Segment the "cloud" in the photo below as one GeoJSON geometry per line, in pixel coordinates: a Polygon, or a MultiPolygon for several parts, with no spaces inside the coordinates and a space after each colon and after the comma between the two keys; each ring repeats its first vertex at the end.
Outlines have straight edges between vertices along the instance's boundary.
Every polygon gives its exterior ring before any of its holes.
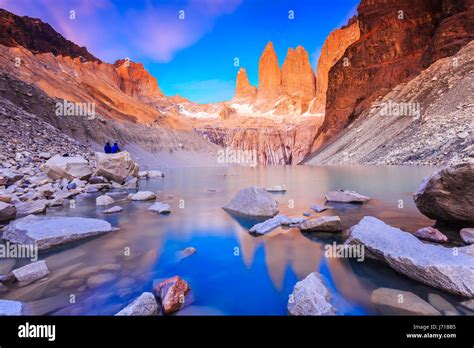
{"type": "Polygon", "coordinates": [[[83,1],[79,0],[0,0],[1,7],[20,15],[26,15],[39,18],[48,23],[65,37],[81,46],[86,46],[90,52],[102,59],[110,62],[126,56],[134,60],[149,58],[159,62],[166,62],[172,59],[177,52],[192,45],[213,29],[216,20],[221,16],[232,13],[240,4],[242,0],[192,0],[155,5],[151,2],[131,2],[127,5],[127,9],[120,8],[110,0],[83,1]],[[70,10],[75,11],[75,19],[70,18],[70,10]],[[184,11],[184,19],[179,18],[180,11],[184,11]]]}
{"type": "Polygon", "coordinates": [[[198,103],[206,103],[219,102],[232,99],[235,87],[235,80],[227,80],[211,79],[209,80],[187,82],[174,86],[175,91],[180,95],[185,96],[191,100],[198,103]]]}

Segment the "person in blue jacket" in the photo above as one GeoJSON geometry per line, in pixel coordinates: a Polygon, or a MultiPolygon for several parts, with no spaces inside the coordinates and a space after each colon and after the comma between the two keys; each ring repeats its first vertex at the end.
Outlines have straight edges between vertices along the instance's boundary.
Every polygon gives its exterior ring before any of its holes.
{"type": "Polygon", "coordinates": [[[104,147],[104,151],[107,155],[108,154],[112,153],[112,147],[111,147],[109,142],[107,142],[104,147]]]}
{"type": "Polygon", "coordinates": [[[117,153],[121,151],[120,150],[118,146],[118,143],[116,142],[114,142],[114,144],[111,149],[112,154],[113,153],[117,153]]]}

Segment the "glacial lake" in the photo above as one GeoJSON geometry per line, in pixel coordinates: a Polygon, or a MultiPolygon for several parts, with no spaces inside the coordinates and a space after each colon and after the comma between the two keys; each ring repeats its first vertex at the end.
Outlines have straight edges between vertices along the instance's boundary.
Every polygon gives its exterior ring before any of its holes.
{"type": "MultiPolygon", "coordinates": [[[[424,178],[436,169],[432,167],[374,166],[326,166],[322,167],[300,166],[272,166],[268,167],[240,167],[164,169],[165,178],[139,180],[140,190],[158,191],[158,200],[169,203],[172,211],[168,216],[146,211],[153,202],[133,202],[124,200],[116,203],[125,209],[122,213],[106,215],[101,212],[107,208],[94,206],[96,194],[83,195],[76,198],[76,207],[53,208],[48,211],[48,216],[79,216],[105,219],[121,230],[41,255],[52,271],[47,278],[22,287],[17,284],[0,298],[27,301],[34,314],[71,315],[114,315],[143,292],[152,290],[154,282],[177,275],[189,282],[194,298],[193,304],[180,311],[177,315],[286,315],[288,299],[296,282],[315,270],[322,273],[331,292],[331,300],[339,315],[364,315],[385,314],[371,304],[370,295],[375,288],[384,287],[411,291],[427,301],[430,293],[440,295],[457,309],[461,315],[465,314],[457,304],[464,299],[438,291],[398,274],[387,266],[375,261],[325,257],[324,245],[344,242],[345,234],[303,234],[296,228],[279,228],[264,236],[251,236],[248,231],[255,221],[236,219],[221,208],[241,189],[253,185],[266,186],[285,184],[287,193],[273,194],[279,205],[280,213],[290,216],[301,216],[305,212],[312,212],[312,216],[339,215],[346,229],[354,225],[365,215],[374,216],[392,225],[411,232],[434,223],[417,211],[411,196],[424,178]],[[329,204],[333,209],[317,214],[308,207],[314,204],[324,205],[324,192],[339,189],[350,189],[373,198],[365,205],[329,204]],[[193,256],[180,260],[176,253],[187,247],[195,247],[197,251],[193,256]],[[87,286],[87,278],[100,276],[109,281],[101,285],[87,286]]],[[[0,264],[0,272],[26,264],[26,260],[2,260],[0,264]]],[[[441,230],[451,236],[453,231],[441,230]]]]}

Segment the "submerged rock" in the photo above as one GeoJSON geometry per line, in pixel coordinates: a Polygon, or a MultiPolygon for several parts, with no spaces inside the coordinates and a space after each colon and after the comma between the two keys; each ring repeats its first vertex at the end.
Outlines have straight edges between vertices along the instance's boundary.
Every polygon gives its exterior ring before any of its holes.
{"type": "Polygon", "coordinates": [[[267,186],[266,191],[269,192],[286,192],[286,189],[285,185],[272,185],[274,186],[268,187],[267,186]]]}
{"type": "Polygon", "coordinates": [[[163,214],[167,214],[171,212],[169,204],[160,202],[157,202],[155,203],[147,209],[149,211],[158,213],[163,214]]]}
{"type": "Polygon", "coordinates": [[[105,214],[110,214],[122,212],[123,210],[123,208],[119,206],[115,206],[111,208],[103,211],[101,212],[105,214]]]}
{"type": "Polygon", "coordinates": [[[156,296],[160,299],[162,305],[163,313],[168,314],[175,312],[179,310],[190,303],[190,296],[191,289],[188,283],[184,280],[178,276],[173,277],[165,280],[160,283],[154,287],[154,292],[156,296]]]}
{"type": "Polygon", "coordinates": [[[431,227],[425,227],[420,229],[412,234],[419,238],[425,240],[438,243],[445,243],[449,242],[447,236],[435,228],[431,227]]]}
{"type": "Polygon", "coordinates": [[[375,218],[366,216],[356,225],[351,228],[350,235],[344,244],[363,245],[366,256],[385,262],[396,271],[420,282],[448,292],[468,297],[474,297],[474,258],[463,253],[454,254],[451,249],[436,245],[424,243],[411,234],[390,226],[375,218]]]}
{"type": "Polygon", "coordinates": [[[95,175],[98,176],[102,176],[112,181],[122,184],[127,176],[138,177],[139,167],[132,159],[130,155],[127,151],[122,151],[114,154],[108,154],[97,152],[95,154],[96,163],[97,169],[95,175]]]}
{"type": "Polygon", "coordinates": [[[430,304],[411,292],[404,291],[396,289],[384,288],[378,288],[371,293],[371,301],[383,314],[398,315],[440,315],[442,314],[430,304]]]}
{"type": "Polygon", "coordinates": [[[156,195],[152,192],[148,191],[139,191],[136,193],[131,195],[131,200],[136,201],[143,201],[152,200],[156,199],[156,195]]]}
{"type": "Polygon", "coordinates": [[[41,217],[30,215],[21,219],[12,222],[8,225],[3,234],[3,239],[18,244],[36,244],[39,250],[44,250],[68,243],[118,230],[110,225],[107,221],[89,218],[75,217],[41,217]]]}
{"type": "Polygon", "coordinates": [[[301,223],[299,227],[301,231],[308,232],[341,232],[343,229],[341,221],[338,216],[324,216],[317,218],[313,219],[309,219],[301,223]]]}
{"type": "Polygon", "coordinates": [[[262,235],[266,234],[279,227],[282,225],[289,225],[291,224],[291,220],[287,216],[280,214],[274,217],[263,222],[255,225],[249,230],[250,233],[262,235]]]}
{"type": "Polygon", "coordinates": [[[0,201],[0,222],[8,221],[11,220],[15,219],[17,212],[16,206],[6,203],[0,201]]]}
{"type": "Polygon", "coordinates": [[[178,261],[180,261],[188,257],[189,257],[197,252],[196,248],[192,247],[186,247],[186,248],[182,250],[177,252],[176,255],[178,259],[178,261]]]}
{"type": "Polygon", "coordinates": [[[460,231],[460,236],[463,241],[467,244],[474,244],[474,228],[465,228],[460,231]]]}
{"type": "Polygon", "coordinates": [[[130,304],[117,313],[116,316],[151,316],[158,315],[158,304],[153,294],[149,292],[144,292],[130,304]]]}
{"type": "Polygon", "coordinates": [[[18,301],[4,300],[0,300],[0,316],[18,316],[24,314],[24,307],[25,307],[23,303],[18,301]]]}
{"type": "Polygon", "coordinates": [[[240,190],[234,198],[230,202],[223,206],[223,209],[231,213],[255,217],[272,217],[278,214],[277,202],[273,198],[263,187],[258,187],[254,186],[240,190]]]}
{"type": "Polygon", "coordinates": [[[18,282],[31,282],[42,278],[49,274],[49,270],[47,266],[45,261],[37,261],[17,269],[13,270],[12,272],[18,282]]]}
{"type": "Polygon", "coordinates": [[[113,198],[109,196],[105,195],[101,195],[96,198],[96,205],[99,206],[105,206],[113,204],[115,202],[113,198]]]}
{"type": "Polygon", "coordinates": [[[48,175],[48,177],[54,180],[65,178],[69,180],[73,180],[75,178],[84,179],[88,179],[92,174],[91,168],[89,166],[87,160],[80,156],[68,157],[64,157],[60,155],[55,155],[47,161],[41,166],[41,170],[48,175]]]}
{"type": "Polygon", "coordinates": [[[313,272],[304,279],[296,283],[296,284],[288,302],[287,310],[290,315],[310,316],[335,315],[335,308],[330,303],[330,294],[324,283],[320,274],[315,272],[313,272]]]}
{"type": "Polygon", "coordinates": [[[337,191],[331,191],[326,193],[325,195],[326,201],[330,202],[347,203],[355,203],[360,204],[368,202],[370,199],[370,197],[365,196],[358,193],[354,191],[346,190],[341,190],[337,191]]]}
{"type": "Polygon", "coordinates": [[[420,212],[430,218],[456,224],[467,227],[474,226],[474,193],[474,163],[463,163],[456,165],[444,168],[437,171],[430,176],[424,179],[420,187],[414,195],[414,200],[416,205],[420,212]]]}
{"type": "Polygon", "coordinates": [[[311,209],[318,213],[323,212],[329,209],[331,209],[331,207],[324,206],[320,206],[315,204],[313,205],[311,205],[310,208],[311,209]]]}

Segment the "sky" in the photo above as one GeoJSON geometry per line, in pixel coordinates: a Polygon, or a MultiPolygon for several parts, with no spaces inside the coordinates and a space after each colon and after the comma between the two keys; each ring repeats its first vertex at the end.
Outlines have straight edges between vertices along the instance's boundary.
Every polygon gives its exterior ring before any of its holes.
{"type": "Polygon", "coordinates": [[[303,46],[308,52],[314,70],[324,41],[331,31],[345,24],[356,12],[359,0],[125,0],[0,0],[0,7],[16,14],[39,18],[50,25],[68,39],[85,48],[102,60],[111,63],[118,59],[127,57],[136,62],[142,62],[150,73],[157,78],[161,91],[170,96],[178,94],[197,103],[217,102],[231,99],[234,93],[236,73],[240,67],[245,67],[251,84],[258,86],[258,61],[264,48],[269,41],[273,42],[281,67],[289,47],[303,46]],[[293,16],[290,20],[290,10],[293,16]]]}

